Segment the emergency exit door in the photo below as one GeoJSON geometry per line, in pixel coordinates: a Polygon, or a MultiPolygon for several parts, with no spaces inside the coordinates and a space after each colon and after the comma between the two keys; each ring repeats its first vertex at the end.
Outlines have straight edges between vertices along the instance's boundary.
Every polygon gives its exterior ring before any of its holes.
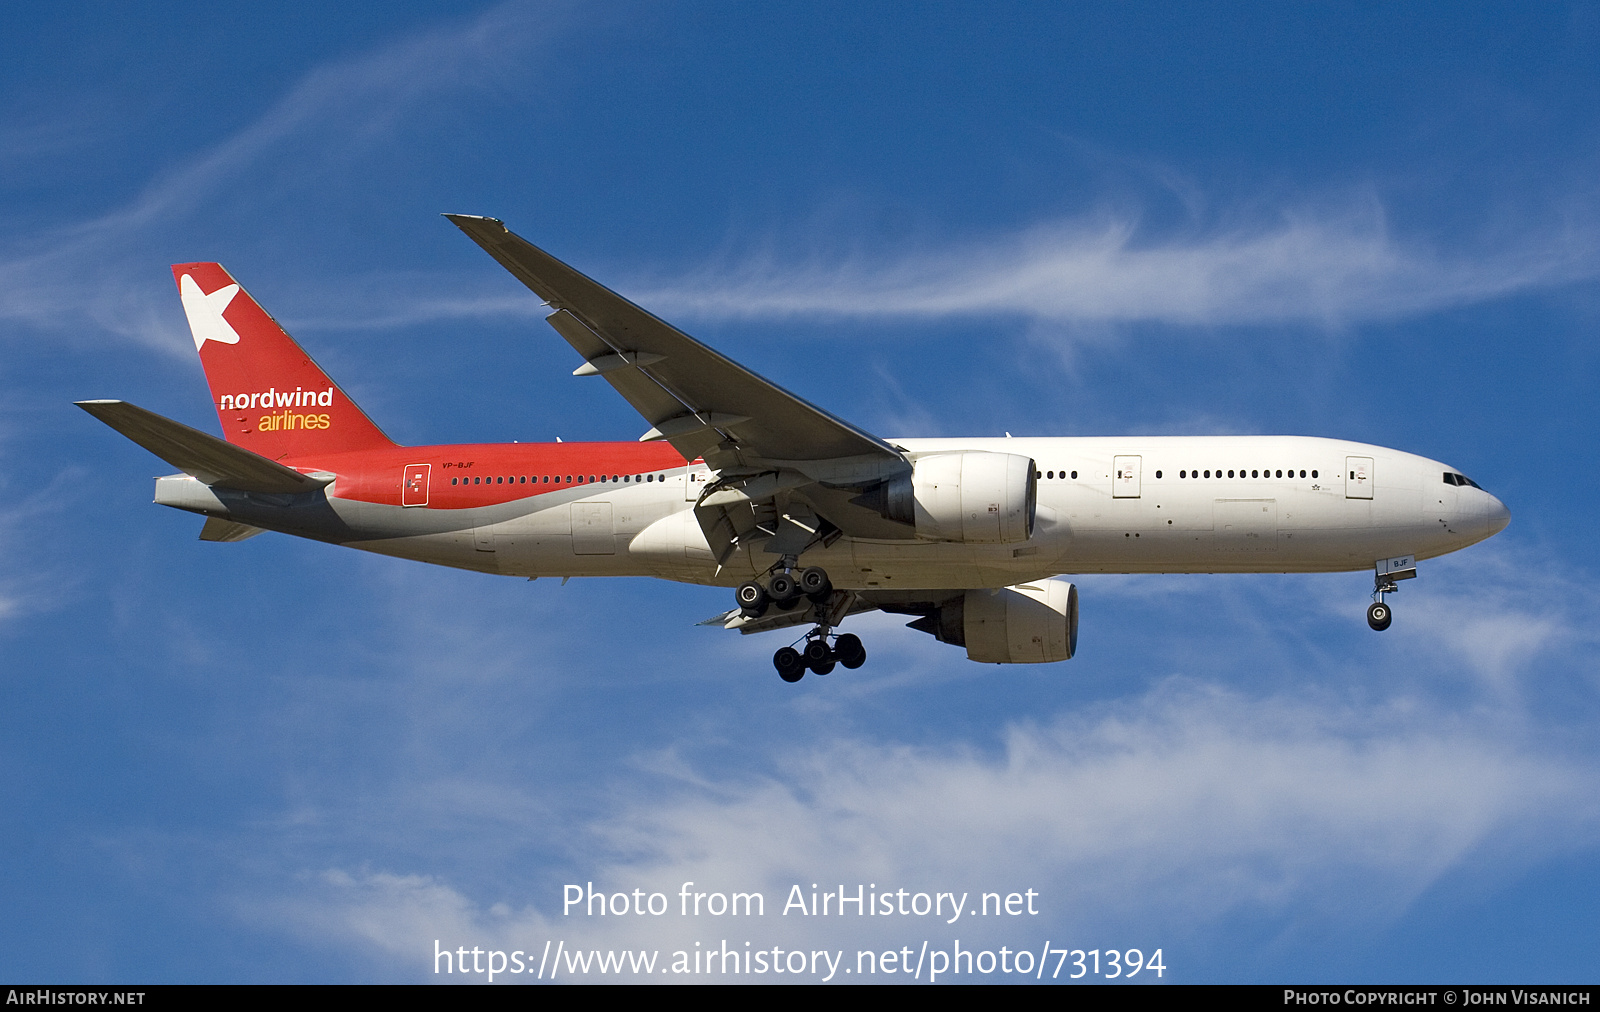
{"type": "Polygon", "coordinates": [[[402,482],[402,506],[407,507],[424,507],[428,505],[431,464],[409,464],[404,468],[402,482]]]}

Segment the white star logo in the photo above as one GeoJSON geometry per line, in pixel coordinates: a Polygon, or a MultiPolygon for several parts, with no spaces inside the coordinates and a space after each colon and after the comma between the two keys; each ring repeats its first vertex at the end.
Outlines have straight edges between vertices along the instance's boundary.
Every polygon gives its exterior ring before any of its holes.
{"type": "Polygon", "coordinates": [[[209,340],[230,344],[237,344],[241,337],[224,318],[223,314],[240,290],[238,283],[228,285],[207,296],[190,274],[184,274],[180,280],[180,298],[190,326],[197,351],[209,340]]]}

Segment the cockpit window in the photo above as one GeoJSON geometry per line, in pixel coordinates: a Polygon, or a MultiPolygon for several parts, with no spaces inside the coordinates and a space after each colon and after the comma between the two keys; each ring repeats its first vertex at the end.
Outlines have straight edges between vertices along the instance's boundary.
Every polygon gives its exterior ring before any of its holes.
{"type": "Polygon", "coordinates": [[[1458,486],[1468,486],[1481,489],[1480,485],[1465,475],[1453,472],[1444,472],[1443,479],[1446,484],[1458,486]]]}

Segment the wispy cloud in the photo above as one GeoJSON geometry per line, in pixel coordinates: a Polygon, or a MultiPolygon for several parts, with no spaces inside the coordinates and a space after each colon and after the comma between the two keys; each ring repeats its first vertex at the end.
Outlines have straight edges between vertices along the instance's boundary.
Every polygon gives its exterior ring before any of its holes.
{"type": "MultiPolygon", "coordinates": [[[[1095,613],[1082,658],[1045,672],[980,667],[885,615],[863,629],[874,655],[867,668],[788,694],[766,666],[773,642],[687,627],[702,608],[672,604],[659,586],[515,584],[457,574],[421,581],[403,564],[375,559],[323,571],[337,597],[361,604],[327,608],[326,627],[285,619],[339,663],[297,666],[277,637],[194,613],[212,658],[189,665],[176,655],[166,626],[151,642],[160,666],[209,682],[215,657],[248,658],[234,674],[240,695],[209,738],[183,742],[208,769],[239,742],[273,742],[270,765],[295,770],[281,797],[255,806],[249,823],[214,830],[240,869],[225,897],[243,921],[350,959],[373,958],[387,975],[431,978],[433,944],[535,952],[549,939],[586,947],[679,949],[726,938],[805,947],[901,944],[908,921],[810,922],[777,912],[792,885],[869,883],[908,890],[1039,891],[1051,937],[1196,939],[1300,925],[1322,934],[1381,931],[1439,883],[1511,875],[1600,840],[1591,713],[1569,707],[1556,721],[1541,720],[1532,687],[1589,676],[1596,588],[1581,572],[1547,572],[1562,604],[1513,657],[1486,657],[1467,633],[1521,623],[1527,602],[1480,590],[1528,567],[1512,543],[1503,559],[1476,551],[1430,567],[1404,591],[1397,628],[1381,638],[1362,625],[1362,583],[1334,577],[1102,578],[1085,588],[1095,613]],[[562,917],[560,884],[590,882],[607,891],[760,890],[771,907],[761,922],[730,927],[725,919],[562,917]],[[995,713],[1042,712],[1038,719],[951,717],[949,700],[970,697],[974,681],[1011,696],[995,713]],[[593,615],[630,614],[630,636],[595,636],[593,615]],[[927,735],[885,729],[889,711],[911,712],[927,735]],[[1031,695],[1014,688],[1040,676],[1061,686],[1031,695]],[[1058,701],[1087,676],[1108,688],[1058,701]],[[1321,647],[1296,647],[1309,628],[1321,647]],[[1130,659],[1105,660],[1119,642],[1130,659]]],[[[915,925],[918,933],[1015,946],[1014,928],[997,920],[915,925]]]]}
{"type": "Polygon", "coordinates": [[[0,262],[0,317],[51,329],[76,328],[85,322],[162,350],[185,354],[187,339],[171,331],[172,312],[158,312],[148,285],[149,266],[137,253],[152,237],[225,206],[234,212],[245,203],[267,203],[340,169],[365,152],[388,141],[404,121],[427,102],[471,90],[489,88],[517,72],[508,56],[531,47],[550,27],[549,19],[535,20],[524,3],[500,5],[469,21],[411,35],[384,47],[312,70],[256,120],[148,182],[130,202],[88,220],[54,224],[46,233],[11,240],[12,249],[0,262]]]}
{"type": "Polygon", "coordinates": [[[924,318],[986,314],[1063,324],[1155,322],[1187,326],[1301,323],[1331,327],[1421,314],[1600,275],[1600,229],[1567,223],[1474,250],[1427,237],[1396,234],[1376,199],[1335,211],[1287,207],[1253,224],[1191,228],[1156,234],[1142,228],[1137,214],[1109,211],[893,256],[844,256],[831,263],[764,252],[720,264],[638,294],[641,301],[664,312],[703,317],[781,317],[803,315],[924,318]]]}
{"type": "Polygon", "coordinates": [[[891,890],[1040,891],[1045,911],[1024,927],[1082,936],[1130,924],[1197,932],[1239,915],[1381,925],[1449,871],[1476,857],[1511,854],[1529,862],[1591,841],[1597,829],[1594,770],[1507,738],[1502,727],[1380,707],[1340,706],[1327,699],[1248,698],[1214,687],[1176,680],[1141,698],[1041,725],[1016,724],[995,756],[957,745],[939,750],[846,740],[785,755],[782,777],[742,778],[698,772],[662,796],[633,802],[594,830],[611,855],[573,873],[607,891],[656,890],[675,897],[683,881],[705,891],[760,890],[769,906],[765,919],[733,925],[724,918],[590,918],[563,916],[553,903],[518,907],[472,900],[447,884],[426,876],[333,871],[319,877],[278,913],[297,927],[372,949],[423,976],[434,942],[537,951],[547,938],[573,945],[678,948],[723,936],[789,946],[884,944],[907,934],[950,934],[976,944],[1017,934],[1018,924],[979,920],[952,926],[924,919],[819,921],[780,913],[793,885],[872,883],[891,890]]]}
{"type": "MultiPolygon", "coordinates": [[[[1150,680],[1145,669],[1187,669],[1151,656],[1113,674],[1143,687],[1129,693],[994,730],[953,733],[941,744],[836,728],[859,726],[863,708],[909,693],[952,692],[967,678],[1011,678],[959,660],[959,652],[895,628],[885,616],[871,632],[873,665],[852,678],[785,706],[788,714],[738,765],[707,758],[700,728],[637,751],[626,775],[586,781],[584,806],[561,818],[532,781],[459,770],[456,782],[401,785],[379,807],[400,803],[408,824],[466,820],[538,847],[547,832],[560,838],[546,866],[498,887],[491,867],[373,856],[365,841],[340,848],[363,856],[322,866],[272,899],[245,903],[274,926],[379,959],[392,972],[428,978],[433,943],[537,952],[548,939],[570,947],[692,949],[694,941],[844,947],[901,944],[908,921],[825,922],[781,914],[793,885],[860,883],[913,891],[1039,890],[1045,913],[1031,923],[1074,938],[1132,932],[1195,939],[1240,924],[1313,925],[1317,931],[1383,931],[1423,893],[1463,873],[1474,880],[1509,875],[1600,841],[1591,713],[1567,711],[1561,729],[1536,715],[1547,705],[1533,697],[1554,680],[1586,679],[1600,590],[1576,571],[1549,573],[1562,604],[1536,623],[1515,593],[1484,592],[1524,566],[1516,546],[1435,562],[1406,591],[1396,636],[1378,637],[1363,626],[1345,581],[1297,576],[1285,587],[1242,578],[1098,578],[1085,590],[1117,606],[1102,609],[1094,637],[1103,644],[1127,636],[1155,613],[1197,610],[1228,579],[1239,612],[1208,633],[1229,646],[1214,652],[1187,627],[1170,630],[1172,657],[1202,655],[1187,671],[1150,680]],[[761,891],[768,916],[735,926],[723,919],[562,916],[559,882],[594,883],[597,890],[761,891]],[[1341,650],[1284,649],[1331,615],[1355,641],[1341,650]],[[1498,650],[1496,630],[1525,629],[1498,650]]],[[[1013,945],[1014,924],[916,922],[917,933],[1013,945]]],[[[772,645],[759,637],[727,641],[734,666],[761,668],[772,645]]],[[[489,646],[486,657],[503,656],[499,695],[525,663],[512,643],[489,646]]],[[[466,646],[445,639],[440,656],[417,660],[434,684],[466,646]]],[[[495,667],[475,658],[450,679],[495,667]]],[[[713,719],[712,736],[740,736],[713,719]]]]}
{"type": "MultiPolygon", "coordinates": [[[[1371,194],[1353,199],[1288,202],[1264,210],[1205,212],[1222,202],[1189,196],[1184,223],[1155,227],[1135,202],[1004,231],[924,241],[899,250],[853,246],[849,234],[821,246],[801,235],[767,235],[755,245],[740,240],[694,269],[676,274],[639,264],[606,279],[652,310],[681,319],[774,319],[808,317],[920,320],[988,315],[1027,322],[1049,333],[1044,343],[1077,344],[1110,341],[1104,327],[1144,321],[1192,327],[1292,323],[1328,328],[1423,314],[1600,275],[1600,230],[1581,209],[1552,224],[1521,224],[1521,231],[1467,239],[1396,230],[1380,197],[1371,194]]],[[[548,16],[532,17],[524,5],[508,3],[467,22],[419,34],[308,73],[258,119],[151,181],[125,205],[91,219],[57,225],[45,236],[16,243],[0,264],[0,317],[60,329],[81,313],[101,329],[181,354],[186,340],[172,330],[168,293],[149,290],[147,264],[131,252],[149,234],[193,219],[221,201],[266,203],[333,173],[384,143],[428,102],[476,89],[490,95],[501,78],[518,73],[508,55],[526,52],[553,30],[548,16]],[[83,299],[85,270],[95,275],[91,299],[83,299]]],[[[314,294],[292,322],[336,328],[386,328],[436,320],[533,316],[537,300],[510,296],[489,281],[374,274],[354,287],[343,277],[321,312],[314,294]]]]}
{"type": "Polygon", "coordinates": [[[261,117],[171,173],[152,181],[132,203],[103,217],[77,225],[68,232],[96,238],[144,227],[163,216],[194,214],[227,183],[291,147],[300,155],[312,141],[327,141],[332,147],[318,147],[315,168],[302,168],[302,175],[316,175],[361,149],[386,139],[409,112],[427,99],[489,84],[506,68],[501,64],[507,53],[530,44],[530,23],[521,4],[506,4],[465,23],[420,33],[359,56],[312,70],[261,117]]]}
{"type": "MultiPolygon", "coordinates": [[[[834,249],[801,238],[768,236],[758,246],[725,250],[686,272],[624,267],[602,280],[655,313],[681,320],[847,318],[890,321],[989,316],[1028,324],[1037,343],[1052,346],[1114,343],[1122,324],[1157,323],[1190,328],[1292,324],[1328,329],[1421,315],[1600,277],[1600,228],[1580,213],[1547,228],[1537,225],[1474,242],[1395,231],[1379,198],[1369,197],[1330,208],[1328,202],[1255,215],[1247,224],[1190,224],[1175,229],[1146,228],[1137,210],[1107,209],[987,236],[923,242],[908,250],[854,249],[845,235],[834,249]]],[[[368,278],[364,304],[312,315],[312,323],[337,329],[394,326],[453,318],[530,317],[538,311],[537,299],[493,295],[481,279],[422,279],[397,276],[368,278]]]]}

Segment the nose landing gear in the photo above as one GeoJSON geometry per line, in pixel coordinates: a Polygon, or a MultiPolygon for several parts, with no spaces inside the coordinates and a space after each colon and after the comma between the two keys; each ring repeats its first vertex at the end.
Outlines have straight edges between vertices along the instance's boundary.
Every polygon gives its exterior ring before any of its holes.
{"type": "Polygon", "coordinates": [[[1415,556],[1402,556],[1377,560],[1375,567],[1375,577],[1372,603],[1367,610],[1367,622],[1374,631],[1383,631],[1389,628],[1393,620],[1392,608],[1383,600],[1386,594],[1399,592],[1398,581],[1417,577],[1415,556]]]}

